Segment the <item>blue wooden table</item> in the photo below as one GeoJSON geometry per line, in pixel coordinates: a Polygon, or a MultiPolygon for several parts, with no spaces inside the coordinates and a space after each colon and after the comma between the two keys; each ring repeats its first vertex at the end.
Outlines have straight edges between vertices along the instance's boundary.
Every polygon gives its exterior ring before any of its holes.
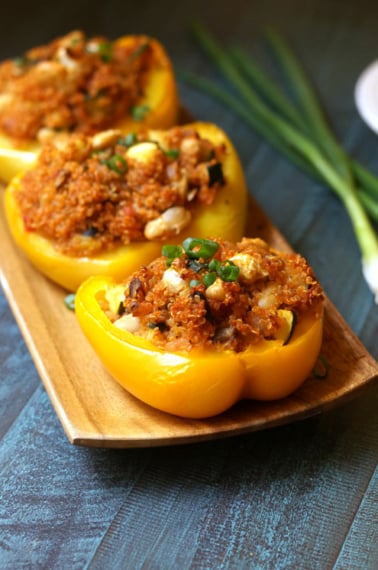
{"type": "MultiPolygon", "coordinates": [[[[233,438],[187,446],[128,450],[93,449],[70,446],[42,384],[5,298],[0,295],[0,570],[35,569],[79,570],[162,569],[213,569],[372,570],[378,568],[378,386],[371,386],[353,400],[319,416],[282,427],[233,438]]],[[[195,47],[188,33],[188,20],[199,15],[224,42],[240,44],[267,66],[271,65],[262,44],[265,25],[275,24],[290,39],[313,77],[336,133],[347,150],[378,175],[378,138],[363,124],[354,106],[353,90],[360,71],[378,56],[378,6],[370,1],[268,0],[261,2],[198,0],[130,3],[126,1],[93,2],[68,0],[61,3],[8,3],[1,8],[0,58],[17,55],[29,47],[76,28],[114,38],[126,33],[146,33],[158,37],[165,45],[177,68],[214,76],[214,71],[195,47]]],[[[180,97],[195,117],[216,122],[229,133],[241,157],[251,192],[293,247],[308,258],[329,297],[370,353],[378,358],[378,309],[361,276],[359,251],[349,221],[338,199],[324,186],[314,182],[282,158],[226,108],[180,82],[180,97]]]]}

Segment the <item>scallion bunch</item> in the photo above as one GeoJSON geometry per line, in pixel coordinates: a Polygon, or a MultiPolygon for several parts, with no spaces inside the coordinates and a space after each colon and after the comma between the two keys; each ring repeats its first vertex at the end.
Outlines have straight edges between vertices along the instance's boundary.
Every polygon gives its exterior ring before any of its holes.
{"type": "Polygon", "coordinates": [[[234,95],[216,83],[189,73],[181,74],[182,78],[192,85],[216,98],[236,113],[274,147],[304,171],[329,186],[341,200],[350,218],[361,250],[363,275],[378,304],[378,238],[371,221],[378,221],[378,179],[364,167],[347,155],[328,125],[314,90],[293,52],[277,32],[269,31],[267,38],[279,63],[291,86],[295,99],[295,104],[284,93],[254,62],[242,49],[224,49],[202,24],[195,23],[192,28],[196,41],[241,97],[234,95]]]}

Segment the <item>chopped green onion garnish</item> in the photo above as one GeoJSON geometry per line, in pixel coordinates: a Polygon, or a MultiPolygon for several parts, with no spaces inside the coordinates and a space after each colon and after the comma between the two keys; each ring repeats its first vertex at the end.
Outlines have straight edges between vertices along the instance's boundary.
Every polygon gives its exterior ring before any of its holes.
{"type": "Polygon", "coordinates": [[[179,258],[182,256],[183,252],[181,246],[177,245],[163,245],[162,250],[162,255],[167,258],[167,265],[170,266],[175,258],[179,258]]]}
{"type": "Polygon", "coordinates": [[[164,149],[163,151],[166,156],[173,159],[177,159],[179,155],[179,150],[177,149],[164,149]]]}
{"type": "Polygon", "coordinates": [[[69,293],[64,299],[64,303],[66,307],[70,310],[74,311],[75,309],[75,294],[73,293],[69,293]]]}
{"type": "Polygon", "coordinates": [[[147,105],[140,105],[138,106],[133,106],[131,109],[131,115],[134,120],[138,121],[142,121],[146,115],[150,110],[150,107],[147,105]]]}
{"type": "Polygon", "coordinates": [[[200,281],[196,279],[192,279],[189,284],[190,288],[193,288],[201,284],[201,282],[200,281]]]}
{"type": "Polygon", "coordinates": [[[230,282],[236,281],[238,277],[240,269],[232,261],[228,260],[227,260],[219,266],[217,272],[219,276],[223,281],[230,282]]]}
{"type": "Polygon", "coordinates": [[[192,238],[188,237],[182,244],[186,254],[189,258],[196,259],[207,259],[211,257],[216,253],[219,248],[219,244],[215,241],[206,239],[198,238],[192,238]]]}
{"type": "Polygon", "coordinates": [[[130,56],[127,62],[129,64],[133,63],[134,61],[144,53],[149,46],[149,42],[145,42],[136,48],[136,49],[130,56]]]}
{"type": "Polygon", "coordinates": [[[210,272],[208,273],[203,275],[202,280],[205,287],[208,287],[214,283],[216,279],[216,273],[214,272],[210,272]]]}
{"type": "Polygon", "coordinates": [[[116,172],[119,174],[123,174],[125,173],[127,169],[127,165],[126,161],[121,155],[117,154],[115,154],[110,158],[106,160],[105,160],[101,162],[107,166],[107,167],[116,172]]]}
{"type": "Polygon", "coordinates": [[[128,148],[132,146],[138,142],[138,137],[136,133],[133,132],[126,135],[126,136],[119,139],[118,138],[117,144],[128,148]]]}
{"type": "Polygon", "coordinates": [[[26,65],[27,63],[27,57],[24,55],[17,57],[13,60],[14,64],[18,66],[18,67],[22,67],[26,65]]]}
{"type": "Polygon", "coordinates": [[[239,267],[235,265],[232,261],[228,260],[221,262],[216,259],[212,259],[209,264],[209,271],[216,271],[219,277],[224,281],[232,282],[237,280],[239,273],[239,267]]]}
{"type": "Polygon", "coordinates": [[[99,156],[105,152],[107,152],[103,149],[92,149],[90,153],[90,156],[99,156]]]}
{"type": "Polygon", "coordinates": [[[322,379],[326,378],[328,376],[329,368],[329,363],[326,358],[322,355],[319,355],[319,356],[315,365],[312,371],[314,376],[317,378],[322,379]]]}
{"type": "Polygon", "coordinates": [[[213,258],[209,263],[209,267],[208,265],[210,271],[214,271],[218,272],[219,266],[220,268],[221,262],[218,260],[213,258]]]}
{"type": "Polygon", "coordinates": [[[98,47],[98,53],[103,62],[110,62],[112,58],[113,52],[113,48],[112,43],[108,42],[101,42],[98,47]]]}
{"type": "Polygon", "coordinates": [[[162,250],[162,254],[163,256],[172,258],[173,257],[181,257],[182,253],[182,249],[181,246],[177,245],[163,245],[162,250]]]}
{"type": "Polygon", "coordinates": [[[81,42],[81,38],[77,37],[75,37],[71,39],[70,44],[72,46],[79,44],[81,42]]]}

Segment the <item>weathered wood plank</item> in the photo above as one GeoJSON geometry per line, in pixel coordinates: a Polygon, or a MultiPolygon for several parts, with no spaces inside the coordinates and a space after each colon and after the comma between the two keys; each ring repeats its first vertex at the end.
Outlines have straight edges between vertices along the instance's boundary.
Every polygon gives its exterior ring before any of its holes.
{"type": "Polygon", "coordinates": [[[0,439],[6,432],[15,420],[36,389],[40,384],[40,380],[36,371],[32,363],[30,355],[23,341],[19,330],[15,322],[8,305],[1,291],[0,292],[0,367],[1,371],[0,386],[0,439]]]}
{"type": "Polygon", "coordinates": [[[346,568],[349,570],[360,570],[362,567],[365,570],[375,570],[378,566],[378,524],[377,520],[378,500],[378,468],[377,468],[364,495],[339,555],[334,566],[335,570],[342,570],[346,568]]]}
{"type": "MultiPolygon", "coordinates": [[[[365,486],[375,468],[378,449],[378,424],[374,412],[378,395],[370,394],[366,398],[320,417],[282,428],[216,444],[205,444],[199,448],[169,449],[163,450],[142,475],[137,487],[127,497],[88,567],[92,570],[103,568],[110,559],[115,570],[127,567],[174,567],[204,569],[274,568],[317,569],[331,568],[338,555],[365,491],[365,486]],[[366,413],[370,410],[372,416],[366,421],[366,413]]],[[[368,548],[372,551],[374,543],[370,542],[368,548]]]]}
{"type": "Polygon", "coordinates": [[[46,393],[40,385],[24,408],[22,413],[0,442],[0,569],[13,570],[18,568],[47,569],[55,568],[81,570],[84,566],[89,554],[95,549],[98,541],[104,534],[139,475],[152,456],[134,451],[122,456],[110,451],[105,454],[101,449],[90,452],[86,449],[69,446],[46,393]]]}

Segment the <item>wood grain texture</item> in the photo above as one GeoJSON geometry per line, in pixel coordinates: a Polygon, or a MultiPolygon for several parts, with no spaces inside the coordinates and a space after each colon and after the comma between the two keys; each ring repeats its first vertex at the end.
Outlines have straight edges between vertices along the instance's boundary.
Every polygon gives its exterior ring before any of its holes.
{"type": "MultiPolygon", "coordinates": [[[[0,567],[9,570],[16,568],[80,570],[84,568],[118,570],[141,568],[229,569],[250,568],[331,569],[365,494],[366,483],[374,472],[378,450],[378,419],[374,411],[378,403],[371,386],[360,398],[327,413],[279,428],[228,439],[177,447],[120,450],[84,448],[68,445],[47,396],[40,387],[25,409],[23,415],[0,446],[0,482],[3,494],[0,506],[0,567]]],[[[374,544],[365,541],[364,551],[370,550],[370,560],[374,559],[374,544]]],[[[359,548],[355,548],[353,555],[358,559],[359,548]]]]}
{"type": "Polygon", "coordinates": [[[10,318],[10,308],[5,302],[5,298],[1,296],[0,307],[0,366],[1,372],[0,393],[0,439],[4,436],[12,424],[16,419],[35,391],[40,385],[40,379],[34,367],[29,353],[24,343],[19,341],[20,337],[20,333],[17,325],[13,318],[10,318]]]}
{"type": "MultiPolygon", "coordinates": [[[[131,493],[127,495],[89,565],[90,570],[103,568],[110,559],[115,570],[134,565],[152,567],[161,564],[165,567],[234,569],[245,568],[286,568],[302,570],[332,568],[345,539],[345,528],[351,525],[364,495],[366,478],[374,472],[378,447],[377,416],[373,414],[377,401],[370,389],[370,405],[363,399],[326,414],[298,423],[248,436],[194,446],[159,450],[152,463],[146,467],[131,493]],[[364,414],[370,412],[369,421],[364,423],[364,414]],[[146,514],[138,518],[138,511],[146,514]]],[[[361,547],[366,557],[370,554],[370,562],[377,561],[373,543],[369,540],[361,547]]],[[[354,555],[359,560],[358,539],[345,554],[344,563],[354,555]]],[[[372,517],[365,522],[374,527],[372,517]]]]}
{"type": "MultiPolygon", "coordinates": [[[[0,238],[2,245],[1,272],[3,287],[40,375],[70,441],[75,444],[109,447],[130,447],[185,443],[262,429],[304,418],[324,410],[354,395],[362,388],[377,378],[378,365],[367,352],[330,302],[326,302],[324,339],[321,353],[329,363],[330,369],[327,379],[309,378],[301,389],[289,398],[271,403],[243,402],[236,405],[228,412],[208,420],[184,420],[155,410],[137,400],[125,391],[107,374],[83,335],[76,321],[75,314],[66,309],[63,301],[66,293],[37,272],[17,250],[8,234],[6,222],[1,219],[0,238]]],[[[251,197],[246,235],[261,237],[274,247],[283,250],[291,250],[286,242],[251,197]]]]}
{"type": "Polygon", "coordinates": [[[343,546],[334,566],[335,570],[342,570],[346,568],[349,570],[359,570],[363,568],[367,570],[373,570],[377,568],[378,564],[378,548],[377,550],[378,538],[377,509],[378,501],[378,468],[376,468],[368,487],[365,492],[360,504],[354,520],[344,542],[343,546]]]}

